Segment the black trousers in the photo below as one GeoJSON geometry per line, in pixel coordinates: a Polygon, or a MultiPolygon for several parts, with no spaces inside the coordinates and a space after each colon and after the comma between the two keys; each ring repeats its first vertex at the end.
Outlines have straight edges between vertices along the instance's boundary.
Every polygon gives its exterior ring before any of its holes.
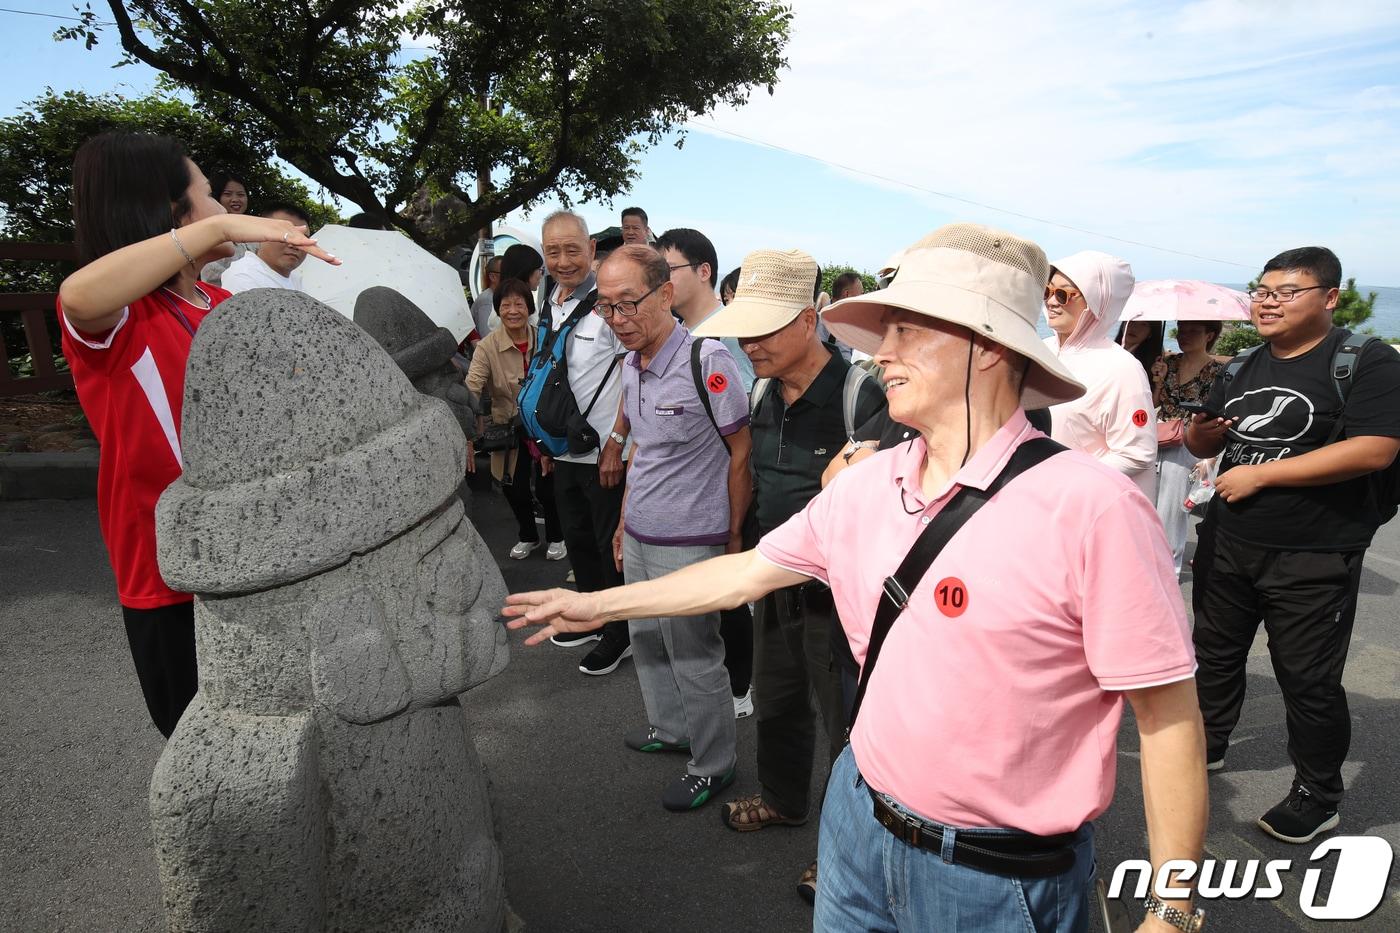
{"type": "Polygon", "coordinates": [[[1261,618],[1267,634],[1269,655],[1284,700],[1289,752],[1299,782],[1321,800],[1335,804],[1345,793],[1340,770],[1348,751],[1352,726],[1342,680],[1355,614],[1364,551],[1322,552],[1281,551],[1258,547],[1217,532],[1209,521],[1202,524],[1193,569],[1194,642],[1198,665],[1196,684],[1205,727],[1208,758],[1221,757],[1240,716],[1246,688],[1246,661],[1261,618]]]}
{"type": "Polygon", "coordinates": [[[832,660],[830,641],[835,615],[829,590],[809,584],[775,591],[756,603],[754,670],[758,775],[765,801],[787,817],[801,817],[808,813],[816,736],[816,724],[812,700],[814,695],[826,731],[828,767],[839,755],[845,743],[845,719],[839,677],[832,660]]]}
{"type": "Polygon", "coordinates": [[[754,632],[753,615],[746,603],[733,609],[720,611],[720,632],[725,650],[724,664],[729,675],[732,696],[737,698],[746,695],[752,682],[754,651],[754,632]]]}
{"type": "MultiPolygon", "coordinates": [[[[554,490],[556,505],[578,592],[591,592],[622,585],[624,581],[613,560],[612,541],[620,518],[624,484],[608,489],[601,485],[596,464],[580,464],[555,460],[553,464],[554,490]]],[[[603,629],[604,638],[630,643],[627,621],[609,622],[603,629]]]]}
{"type": "Polygon", "coordinates": [[[516,457],[513,471],[505,477],[502,489],[516,519],[518,527],[518,541],[534,543],[539,540],[534,511],[534,501],[537,497],[542,508],[546,528],[546,540],[551,543],[563,540],[563,534],[554,496],[554,476],[541,476],[537,462],[532,459],[523,437],[517,443],[516,457]]]}
{"type": "Polygon", "coordinates": [[[198,681],[195,645],[193,601],[150,609],[135,609],[123,606],[122,611],[130,649],[140,684],[152,721],[165,737],[169,738],[188,704],[197,691],[198,681]]]}

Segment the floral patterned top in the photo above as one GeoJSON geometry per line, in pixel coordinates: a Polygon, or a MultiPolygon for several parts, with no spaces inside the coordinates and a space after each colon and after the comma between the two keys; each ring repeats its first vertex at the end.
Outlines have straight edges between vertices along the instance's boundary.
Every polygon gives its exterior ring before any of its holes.
{"type": "Polygon", "coordinates": [[[1180,363],[1184,357],[1180,354],[1164,355],[1167,373],[1162,384],[1153,386],[1154,390],[1162,389],[1161,400],[1157,413],[1158,420],[1162,422],[1187,418],[1191,414],[1179,407],[1183,403],[1204,404],[1216,379],[1224,369],[1224,364],[1214,358],[1210,359],[1196,376],[1184,383],[1179,380],[1180,363]]]}

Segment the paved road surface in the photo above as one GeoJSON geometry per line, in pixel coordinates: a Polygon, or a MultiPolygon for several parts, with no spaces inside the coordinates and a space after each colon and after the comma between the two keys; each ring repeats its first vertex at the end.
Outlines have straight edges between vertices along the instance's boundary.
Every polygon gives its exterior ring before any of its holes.
{"type": "MultiPolygon", "coordinates": [[[[792,887],[816,846],[816,824],[740,836],[723,828],[713,805],[694,814],[672,815],[659,807],[658,792],[684,765],[678,758],[641,756],[623,749],[621,733],[641,720],[640,695],[629,663],[611,678],[586,678],[574,668],[585,649],[522,648],[516,635],[507,672],[463,698],[495,788],[512,904],[532,931],[625,931],[804,930],[811,915],[792,887]]],[[[130,663],[92,502],[0,503],[0,841],[0,930],[160,930],[160,901],[145,805],[146,786],[162,743],[147,717],[130,663]]],[[[1286,793],[1291,773],[1282,737],[1283,711],[1260,637],[1250,669],[1250,694],[1226,771],[1214,776],[1209,852],[1217,858],[1290,858],[1296,865],[1279,900],[1214,905],[1212,930],[1400,930],[1396,869],[1381,909],[1365,921],[1327,925],[1306,919],[1298,904],[1301,869],[1312,847],[1290,847],[1263,836],[1253,821],[1286,793]]],[[[1342,831],[1382,836],[1399,849],[1400,640],[1395,611],[1400,568],[1399,521],[1384,529],[1369,556],[1347,678],[1355,726],[1342,831]]],[[[1123,726],[1117,800],[1099,824],[1099,872],[1145,853],[1134,729],[1130,718],[1123,726]]],[[[498,493],[478,492],[472,513],[494,553],[503,555],[513,541],[513,523],[498,493]]],[[[514,591],[561,582],[567,563],[547,563],[538,552],[524,562],[501,561],[514,591]]],[[[739,791],[754,788],[754,720],[739,722],[739,791]]]]}

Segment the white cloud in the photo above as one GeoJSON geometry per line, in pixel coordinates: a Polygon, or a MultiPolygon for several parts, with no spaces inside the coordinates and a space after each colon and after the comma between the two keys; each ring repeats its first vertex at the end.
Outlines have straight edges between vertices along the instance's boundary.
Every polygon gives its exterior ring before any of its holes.
{"type": "MultiPolygon", "coordinates": [[[[1400,263],[1394,257],[1400,190],[1400,3],[1362,1],[1325,8],[1299,0],[1202,0],[1182,6],[1078,0],[1049,4],[992,0],[884,0],[861,10],[843,2],[798,0],[787,70],[772,97],[756,93],[746,107],[715,114],[716,127],[903,181],[1084,228],[1257,265],[1278,249],[1304,241],[1331,243],[1350,268],[1372,281],[1400,281],[1400,263]],[[1391,234],[1378,241],[1377,226],[1391,234]]],[[[928,206],[1074,246],[1116,247],[939,199],[927,197],[928,206]]],[[[1192,274],[1237,277],[1231,267],[1193,263],[1192,274]]],[[[1134,260],[1165,267],[1180,260],[1139,250],[1134,260]]]]}

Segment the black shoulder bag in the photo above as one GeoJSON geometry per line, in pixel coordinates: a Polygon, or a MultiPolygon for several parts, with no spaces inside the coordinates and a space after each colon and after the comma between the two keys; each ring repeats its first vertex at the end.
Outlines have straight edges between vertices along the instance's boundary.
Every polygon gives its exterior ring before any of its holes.
{"type": "Polygon", "coordinates": [[[883,643],[894,623],[907,605],[912,594],[938,555],[977,511],[993,496],[1018,476],[1052,456],[1067,449],[1049,438],[1041,437],[1024,442],[1018,447],[994,481],[984,490],[963,486],[925,528],[893,575],[885,579],[882,594],[873,624],[868,648],[848,717],[847,739],[853,728],[883,643]]]}

